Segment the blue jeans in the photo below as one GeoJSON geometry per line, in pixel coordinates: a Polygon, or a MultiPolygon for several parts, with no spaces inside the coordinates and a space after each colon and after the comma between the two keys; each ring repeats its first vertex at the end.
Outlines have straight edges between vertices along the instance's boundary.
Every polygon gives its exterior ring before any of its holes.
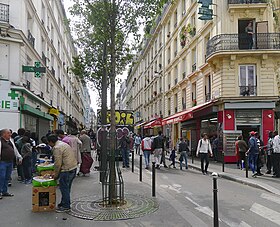
{"type": "Polygon", "coordinates": [[[253,174],[254,174],[256,169],[257,169],[257,164],[258,154],[249,154],[249,157],[248,155],[250,169],[251,169],[253,174]]]}
{"type": "Polygon", "coordinates": [[[150,157],[151,151],[145,150],[144,150],[143,154],[144,152],[145,166],[148,167],[149,167],[150,159],[150,157]]]}
{"type": "Polygon", "coordinates": [[[59,183],[61,185],[59,185],[62,197],[61,199],[61,203],[59,205],[65,208],[70,208],[70,196],[72,183],[76,175],[76,169],[73,170],[65,172],[61,172],[59,178],[60,176],[59,183]]]}
{"type": "Polygon", "coordinates": [[[13,166],[13,162],[8,162],[0,161],[0,194],[3,194],[7,193],[8,189],[8,183],[12,173],[13,166]]]}
{"type": "Polygon", "coordinates": [[[180,169],[182,169],[182,165],[184,159],[185,160],[186,170],[188,168],[187,161],[187,153],[184,151],[180,153],[180,169]]]}
{"type": "Polygon", "coordinates": [[[123,167],[129,167],[129,156],[130,150],[128,149],[122,149],[122,153],[123,163],[123,167]]]}

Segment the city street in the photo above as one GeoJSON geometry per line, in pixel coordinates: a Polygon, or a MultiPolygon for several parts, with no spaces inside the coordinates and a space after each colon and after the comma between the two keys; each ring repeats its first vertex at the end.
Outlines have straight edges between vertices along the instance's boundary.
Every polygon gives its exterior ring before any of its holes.
{"type": "MultiPolygon", "coordinates": [[[[106,226],[172,226],[213,226],[212,209],[212,177],[202,175],[199,171],[191,169],[180,171],[177,166],[177,169],[163,169],[158,170],[156,179],[157,185],[156,191],[159,204],[159,208],[155,213],[136,219],[112,222],[104,222],[90,221],[76,218],[66,214],[58,214],[54,212],[36,213],[31,213],[31,185],[26,185],[18,183],[14,180],[10,192],[14,193],[16,197],[10,198],[5,198],[0,202],[1,226],[5,227],[20,226],[26,227],[41,226],[106,226]]],[[[280,225],[280,215],[278,211],[280,210],[280,201],[279,197],[268,192],[224,179],[218,179],[218,189],[220,226],[268,226],[272,227],[280,225]]],[[[139,182],[139,174],[136,160],[135,171],[133,174],[130,169],[123,169],[126,194],[138,194],[151,197],[151,174],[149,170],[143,170],[143,183],[139,182]]],[[[99,172],[93,171],[89,177],[77,177],[74,182],[73,187],[73,199],[88,196],[94,196],[97,200],[101,195],[101,186],[98,181],[99,172]]],[[[58,200],[61,192],[57,191],[57,198],[58,200]]]]}

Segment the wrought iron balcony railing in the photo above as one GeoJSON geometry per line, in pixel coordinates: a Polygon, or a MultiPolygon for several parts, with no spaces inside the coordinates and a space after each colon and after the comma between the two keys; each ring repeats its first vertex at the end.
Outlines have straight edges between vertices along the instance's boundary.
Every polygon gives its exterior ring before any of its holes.
{"type": "Polygon", "coordinates": [[[206,93],[205,96],[205,101],[207,102],[211,100],[211,93],[206,93]]]}
{"type": "Polygon", "coordinates": [[[228,4],[248,4],[263,3],[267,3],[267,0],[228,0],[228,4]]]}
{"type": "Polygon", "coordinates": [[[33,48],[34,48],[35,44],[35,39],[32,34],[30,30],[28,30],[28,38],[27,36],[28,41],[33,48]]]}
{"type": "Polygon", "coordinates": [[[206,54],[207,58],[213,54],[217,52],[224,51],[247,50],[255,51],[256,49],[259,50],[280,50],[280,33],[258,33],[256,34],[252,37],[245,33],[241,33],[243,34],[222,34],[215,36],[211,39],[208,41],[206,54]]]}
{"type": "Polygon", "coordinates": [[[257,94],[257,86],[240,86],[240,95],[245,96],[256,96],[257,94]]]}
{"type": "Polygon", "coordinates": [[[9,5],[0,3],[0,22],[5,22],[9,23],[9,5]]]}

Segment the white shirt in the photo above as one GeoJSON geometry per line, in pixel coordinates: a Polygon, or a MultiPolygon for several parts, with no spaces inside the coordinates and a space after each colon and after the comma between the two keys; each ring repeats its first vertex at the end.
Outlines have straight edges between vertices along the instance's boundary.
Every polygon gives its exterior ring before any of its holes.
{"type": "Polygon", "coordinates": [[[205,139],[200,139],[198,143],[197,150],[197,156],[200,153],[208,153],[208,150],[212,156],[212,150],[210,142],[208,139],[204,140],[205,139]]]}

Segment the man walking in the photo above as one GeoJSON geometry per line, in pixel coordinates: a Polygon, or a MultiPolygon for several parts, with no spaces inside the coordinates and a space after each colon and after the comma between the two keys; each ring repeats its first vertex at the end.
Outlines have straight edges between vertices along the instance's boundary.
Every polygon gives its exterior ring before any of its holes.
{"type": "Polygon", "coordinates": [[[140,154],[140,150],[141,138],[139,134],[136,134],[134,138],[134,145],[136,153],[137,154],[141,155],[140,154]]]}
{"type": "Polygon", "coordinates": [[[148,136],[146,136],[142,141],[141,145],[144,156],[145,162],[145,167],[146,165],[145,169],[149,169],[150,163],[150,157],[152,149],[152,141],[150,137],[148,136]]]}
{"type": "Polygon", "coordinates": [[[271,177],[280,178],[280,138],[278,134],[278,131],[274,131],[273,148],[273,155],[274,163],[273,161],[274,166],[273,166],[275,173],[276,174],[271,177]]]}
{"type": "Polygon", "coordinates": [[[202,139],[199,140],[197,148],[197,153],[196,151],[197,158],[200,154],[201,164],[201,170],[203,174],[204,175],[205,175],[209,172],[207,172],[209,164],[209,156],[208,152],[210,152],[211,158],[213,155],[211,145],[206,133],[203,133],[202,135],[202,139]],[[204,163],[205,161],[205,165],[204,167],[204,163]]]}
{"type": "Polygon", "coordinates": [[[266,174],[271,174],[272,166],[272,161],[273,145],[273,132],[271,131],[270,130],[269,135],[268,142],[266,148],[267,160],[266,167],[267,165],[267,170],[266,174]]]}
{"type": "Polygon", "coordinates": [[[243,136],[241,135],[239,136],[238,137],[238,141],[237,145],[239,150],[239,156],[241,163],[241,171],[244,167],[242,165],[242,159],[244,164],[245,162],[245,160],[246,156],[245,155],[248,149],[248,147],[246,143],[243,139],[243,136]]]}
{"type": "MultiPolygon", "coordinates": [[[[154,138],[153,143],[154,153],[154,157],[156,164],[156,168],[159,169],[160,167],[160,163],[162,152],[163,154],[164,144],[162,134],[162,133],[163,132],[159,131],[157,136],[154,138]]],[[[166,168],[169,168],[166,166],[165,164],[166,168]]]]}
{"type": "Polygon", "coordinates": [[[123,168],[128,168],[130,167],[129,164],[130,145],[131,141],[129,137],[129,135],[123,135],[123,136],[120,141],[120,147],[122,154],[123,164],[123,168]]]}
{"type": "Polygon", "coordinates": [[[54,177],[55,180],[59,179],[59,185],[62,197],[61,200],[60,204],[58,204],[58,208],[55,210],[58,212],[66,212],[70,210],[70,200],[70,195],[72,183],[76,175],[77,163],[77,161],[74,155],[74,153],[71,147],[67,144],[63,142],[58,140],[58,136],[53,134],[52,134],[47,137],[50,146],[53,148],[53,154],[55,162],[54,163],[55,172],[54,177]]]}
{"type": "Polygon", "coordinates": [[[13,168],[13,163],[15,156],[18,160],[18,164],[21,165],[22,161],[22,158],[17,149],[15,145],[11,140],[11,133],[9,129],[4,129],[0,131],[0,137],[1,135],[0,142],[0,199],[2,199],[2,197],[11,197],[14,195],[9,193],[8,192],[8,183],[11,177],[12,172],[13,168]]]}
{"type": "Polygon", "coordinates": [[[182,138],[179,140],[181,141],[179,145],[179,151],[180,155],[179,159],[180,163],[180,170],[182,170],[182,165],[184,159],[185,162],[185,168],[188,169],[187,158],[187,153],[189,150],[188,145],[184,139],[182,138]]]}
{"type": "Polygon", "coordinates": [[[253,131],[251,131],[250,134],[251,136],[249,140],[249,150],[247,151],[249,162],[250,169],[252,170],[252,177],[256,177],[257,176],[255,172],[257,168],[257,162],[259,151],[259,149],[255,135],[257,134],[253,131]]]}

